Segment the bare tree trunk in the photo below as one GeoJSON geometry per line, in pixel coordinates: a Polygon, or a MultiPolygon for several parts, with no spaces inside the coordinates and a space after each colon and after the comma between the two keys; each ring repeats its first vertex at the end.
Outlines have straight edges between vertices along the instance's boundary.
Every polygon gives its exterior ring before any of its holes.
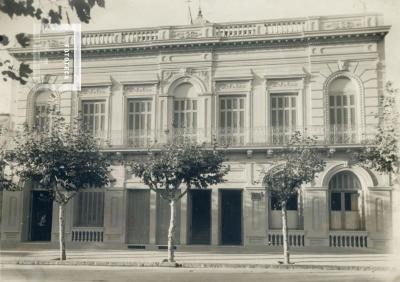
{"type": "Polygon", "coordinates": [[[176,210],[175,212],[176,206],[176,199],[172,199],[170,202],[170,223],[168,231],[168,262],[173,262],[175,261],[174,256],[174,239],[176,224],[176,210]]]}
{"type": "Polygon", "coordinates": [[[282,201],[282,209],[281,207],[282,213],[282,226],[283,242],[284,262],[284,264],[289,264],[290,262],[290,256],[288,242],[288,233],[287,220],[287,216],[286,201],[282,201]]]}
{"type": "Polygon", "coordinates": [[[60,203],[59,206],[59,234],[60,260],[66,260],[65,241],[65,205],[64,203],[60,203]]]}

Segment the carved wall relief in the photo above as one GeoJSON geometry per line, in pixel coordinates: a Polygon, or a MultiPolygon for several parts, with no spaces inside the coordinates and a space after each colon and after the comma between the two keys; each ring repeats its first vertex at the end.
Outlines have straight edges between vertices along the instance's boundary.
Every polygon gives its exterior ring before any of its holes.
{"type": "Polygon", "coordinates": [[[298,90],[303,88],[303,79],[267,79],[267,88],[270,90],[298,90]]]}
{"type": "Polygon", "coordinates": [[[123,92],[125,95],[134,94],[148,94],[155,93],[156,91],[156,86],[151,84],[150,85],[144,84],[140,84],[136,85],[124,85],[123,92]]]}
{"type": "Polygon", "coordinates": [[[109,95],[110,93],[110,86],[92,86],[88,87],[82,87],[82,91],[81,89],[80,94],[82,96],[100,96],[109,95]]]}

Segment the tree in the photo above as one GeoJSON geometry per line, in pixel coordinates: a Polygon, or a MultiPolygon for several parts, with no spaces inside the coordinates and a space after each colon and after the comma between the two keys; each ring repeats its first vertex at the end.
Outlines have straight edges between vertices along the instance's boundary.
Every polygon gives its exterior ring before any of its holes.
{"type": "Polygon", "coordinates": [[[5,150],[2,146],[0,149],[0,191],[7,190],[14,190],[17,188],[15,184],[14,184],[9,176],[8,178],[5,172],[6,169],[9,165],[5,158],[6,151],[5,150]]]}
{"type": "MultiPolygon", "coordinates": [[[[61,24],[62,20],[66,19],[69,24],[71,21],[70,16],[75,13],[80,22],[87,23],[91,20],[91,9],[97,5],[98,6],[104,8],[105,6],[105,0],[65,0],[57,1],[47,0],[46,7],[45,8],[42,1],[26,0],[2,0],[0,3],[0,12],[8,16],[12,19],[16,17],[29,17],[38,22],[44,24],[61,24]]],[[[29,77],[33,71],[26,62],[20,62],[18,67],[14,66],[10,59],[4,59],[0,58],[0,69],[4,81],[10,79],[18,81],[23,85],[27,83],[29,77]]],[[[15,35],[16,42],[24,48],[30,45],[31,37],[25,33],[19,33],[15,35]]],[[[0,45],[7,46],[9,45],[10,41],[8,36],[4,34],[0,34],[0,45]]]]}
{"type": "Polygon", "coordinates": [[[143,161],[138,161],[130,164],[133,174],[138,177],[153,191],[159,194],[165,200],[169,202],[170,208],[170,221],[168,233],[168,257],[167,261],[170,263],[175,263],[174,252],[174,237],[176,225],[176,203],[191,189],[204,189],[211,185],[215,185],[224,181],[223,177],[229,171],[223,165],[224,158],[222,152],[215,149],[210,150],[190,142],[176,143],[166,145],[157,153],[152,153],[143,161]]]}
{"type": "MultiPolygon", "coordinates": [[[[377,132],[373,139],[369,141],[361,151],[354,154],[354,159],[366,168],[373,169],[379,172],[390,175],[392,180],[392,184],[394,187],[393,200],[394,218],[397,219],[400,214],[400,157],[399,139],[400,135],[399,131],[400,125],[400,117],[398,101],[397,101],[399,93],[399,89],[394,89],[392,83],[387,82],[385,92],[382,98],[381,113],[378,117],[379,121],[377,128],[377,132]]],[[[394,240],[393,247],[400,251],[400,225],[397,220],[393,221],[394,240]]]]}
{"type": "Polygon", "coordinates": [[[288,143],[287,147],[280,152],[280,158],[277,165],[265,173],[264,181],[266,185],[266,189],[270,192],[271,196],[276,198],[280,206],[282,214],[282,230],[283,240],[284,264],[290,264],[290,256],[288,242],[287,211],[287,203],[290,198],[297,195],[302,185],[313,181],[317,173],[323,171],[325,164],[324,160],[320,157],[319,149],[315,147],[316,142],[315,138],[301,136],[300,132],[295,132],[288,143]]]}
{"type": "Polygon", "coordinates": [[[41,188],[49,192],[51,199],[59,205],[59,230],[60,260],[66,260],[65,241],[65,217],[64,213],[66,204],[82,189],[96,187],[104,187],[110,183],[109,164],[105,157],[99,150],[95,140],[89,132],[83,131],[79,118],[68,124],[59,112],[51,112],[49,120],[50,125],[46,131],[39,131],[34,128],[30,128],[26,126],[22,135],[15,139],[15,147],[6,153],[6,159],[15,164],[16,175],[23,181],[32,181],[39,184],[41,188]]]}
{"type": "Polygon", "coordinates": [[[363,149],[355,154],[356,159],[365,166],[376,170],[380,172],[394,175],[395,179],[397,179],[400,172],[399,151],[398,141],[400,136],[399,129],[399,113],[396,101],[396,95],[398,95],[399,91],[398,89],[394,89],[391,82],[386,83],[386,90],[382,100],[382,111],[379,117],[379,121],[377,129],[377,133],[372,140],[370,140],[363,149]]]}
{"type": "Polygon", "coordinates": [[[6,171],[7,169],[11,170],[11,164],[6,159],[6,155],[8,143],[7,142],[9,138],[9,133],[7,130],[0,128],[0,191],[7,190],[15,190],[18,188],[12,180],[12,175],[7,175],[6,171]]]}

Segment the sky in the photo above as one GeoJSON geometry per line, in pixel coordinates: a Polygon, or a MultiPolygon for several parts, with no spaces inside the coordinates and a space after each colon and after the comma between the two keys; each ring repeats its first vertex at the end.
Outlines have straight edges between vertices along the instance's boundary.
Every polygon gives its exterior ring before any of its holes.
{"type": "MultiPolygon", "coordinates": [[[[384,18],[384,24],[393,26],[385,40],[386,50],[386,79],[394,82],[395,87],[400,88],[400,0],[191,0],[190,6],[194,18],[197,13],[198,7],[201,6],[205,18],[211,22],[247,21],[297,17],[318,16],[372,12],[381,13],[384,18]]],[[[188,23],[188,5],[187,0],[105,0],[106,4],[105,9],[97,7],[92,10],[92,19],[90,24],[82,24],[82,31],[88,30],[145,27],[175,25],[183,25],[188,23]]],[[[22,17],[12,19],[0,12],[0,32],[9,35],[20,32],[31,32],[34,20],[22,17]]],[[[0,81],[0,113],[6,113],[10,112],[11,94],[11,83],[0,81]]],[[[6,51],[0,49],[0,57],[4,57],[6,51]]],[[[62,2],[65,0],[46,0],[50,2],[62,2]]],[[[42,3],[47,1],[41,0],[42,3]]]]}

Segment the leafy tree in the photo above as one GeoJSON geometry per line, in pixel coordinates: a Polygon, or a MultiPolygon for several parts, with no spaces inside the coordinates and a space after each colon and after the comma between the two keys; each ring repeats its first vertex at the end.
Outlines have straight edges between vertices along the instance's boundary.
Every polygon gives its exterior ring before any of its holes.
{"type": "Polygon", "coordinates": [[[288,143],[287,147],[282,150],[279,154],[280,158],[277,165],[265,173],[264,180],[267,189],[271,196],[276,198],[280,205],[282,214],[282,227],[283,241],[284,263],[289,265],[290,259],[288,240],[287,213],[287,203],[290,198],[298,195],[298,192],[302,185],[313,181],[317,173],[323,171],[325,164],[324,160],[320,157],[319,149],[315,147],[316,139],[311,137],[304,137],[299,132],[295,132],[288,143]]]}
{"type": "MultiPolygon", "coordinates": [[[[105,0],[49,0],[45,1],[45,7],[41,4],[44,2],[37,0],[2,0],[0,3],[0,12],[3,13],[12,19],[19,17],[29,17],[38,22],[44,24],[61,24],[64,19],[69,23],[71,22],[70,18],[71,14],[76,14],[80,22],[87,23],[91,20],[91,11],[96,5],[103,8],[105,7],[105,0]]],[[[10,59],[4,59],[0,58],[0,70],[4,81],[10,79],[18,81],[23,85],[27,83],[29,77],[33,71],[26,62],[20,62],[18,66],[14,66],[10,59]]],[[[15,35],[16,42],[24,48],[30,45],[30,36],[25,33],[19,33],[15,35]]],[[[8,36],[4,34],[0,34],[0,45],[8,46],[10,42],[8,36]]]]}
{"type": "Polygon", "coordinates": [[[143,161],[138,161],[130,164],[133,174],[138,177],[153,191],[159,194],[165,200],[169,202],[170,208],[170,221],[168,233],[168,257],[167,261],[171,263],[175,262],[174,253],[174,237],[176,225],[176,204],[190,189],[204,189],[211,185],[215,185],[224,181],[223,177],[229,171],[223,165],[224,158],[222,152],[215,149],[210,150],[190,142],[175,143],[166,145],[157,153],[152,153],[143,161]]]}
{"type": "Polygon", "coordinates": [[[379,117],[379,123],[377,129],[377,133],[373,139],[368,142],[361,152],[356,153],[355,158],[365,166],[376,170],[383,173],[393,174],[396,180],[400,172],[399,151],[398,141],[400,136],[399,129],[399,113],[396,101],[396,97],[399,93],[399,89],[394,89],[391,82],[386,83],[386,90],[382,100],[382,111],[379,117]]]}
{"type": "Polygon", "coordinates": [[[50,112],[50,127],[45,131],[40,131],[26,127],[22,135],[15,139],[15,147],[6,153],[6,160],[14,162],[16,169],[16,174],[23,181],[32,181],[39,184],[40,187],[48,191],[52,200],[58,203],[59,207],[59,230],[60,260],[66,260],[65,241],[65,217],[64,212],[66,204],[82,189],[96,187],[104,187],[110,183],[109,164],[105,157],[99,150],[95,140],[90,133],[83,130],[79,119],[75,119],[72,123],[68,124],[59,112],[50,112]]]}
{"type": "Polygon", "coordinates": [[[8,143],[7,142],[9,139],[9,133],[7,129],[0,128],[0,191],[7,190],[16,190],[17,186],[13,183],[12,179],[12,175],[7,175],[6,172],[7,168],[11,169],[11,164],[7,161],[5,157],[6,155],[8,143]]]}
{"type": "Polygon", "coordinates": [[[400,157],[399,139],[400,135],[399,131],[400,127],[400,117],[398,100],[399,90],[394,88],[391,82],[386,83],[386,90],[382,99],[382,111],[379,116],[379,121],[376,134],[373,139],[369,141],[361,151],[354,154],[354,159],[366,167],[391,176],[392,184],[394,188],[393,198],[393,209],[394,217],[397,221],[393,221],[393,231],[394,238],[393,243],[393,247],[400,251],[399,242],[400,244],[400,226],[398,222],[398,216],[400,215],[400,157]]]}
{"type": "Polygon", "coordinates": [[[12,181],[5,173],[5,171],[7,167],[9,165],[5,158],[5,154],[6,154],[5,148],[1,147],[0,150],[0,191],[7,190],[14,190],[17,188],[15,184],[12,181]]]}

